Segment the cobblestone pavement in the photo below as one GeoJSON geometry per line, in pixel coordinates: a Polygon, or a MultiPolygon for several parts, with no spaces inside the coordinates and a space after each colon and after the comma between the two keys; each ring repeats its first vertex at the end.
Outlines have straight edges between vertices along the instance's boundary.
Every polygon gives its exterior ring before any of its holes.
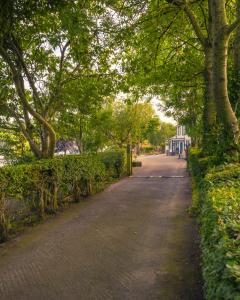
{"type": "Polygon", "coordinates": [[[191,202],[190,182],[186,172],[186,164],[184,160],[163,155],[141,157],[143,167],[135,169],[133,177],[124,179],[110,186],[104,191],[79,204],[72,205],[69,209],[44,223],[28,229],[22,235],[0,247],[0,300],[28,300],[95,299],[104,300],[113,299],[148,300],[152,299],[169,300],[195,300],[202,299],[200,271],[199,267],[198,238],[196,221],[188,216],[187,209],[191,202]]]}

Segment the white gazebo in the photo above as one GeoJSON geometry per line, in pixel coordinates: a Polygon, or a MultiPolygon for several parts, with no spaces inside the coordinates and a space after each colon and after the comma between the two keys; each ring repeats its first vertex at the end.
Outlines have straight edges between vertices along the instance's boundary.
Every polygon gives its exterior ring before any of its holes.
{"type": "Polygon", "coordinates": [[[170,155],[183,154],[188,147],[190,146],[191,142],[191,138],[187,135],[185,130],[185,126],[179,125],[178,125],[176,129],[176,135],[166,141],[165,151],[167,155],[170,155]]]}

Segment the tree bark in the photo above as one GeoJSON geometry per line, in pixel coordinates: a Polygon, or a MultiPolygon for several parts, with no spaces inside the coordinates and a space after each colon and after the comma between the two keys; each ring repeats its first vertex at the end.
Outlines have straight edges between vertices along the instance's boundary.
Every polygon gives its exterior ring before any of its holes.
{"type": "Polygon", "coordinates": [[[239,126],[238,121],[232,108],[229,99],[227,82],[228,84],[227,69],[228,47],[230,34],[235,27],[231,25],[228,27],[225,6],[225,0],[209,0],[211,5],[212,14],[213,44],[213,76],[214,98],[217,110],[218,121],[223,128],[223,135],[224,151],[232,153],[236,153],[238,148],[239,138],[239,126]]]}
{"type": "Polygon", "coordinates": [[[204,62],[205,63],[204,70],[204,80],[205,84],[204,91],[203,115],[203,149],[208,149],[209,147],[209,141],[213,142],[214,137],[212,133],[214,127],[216,123],[216,107],[214,101],[213,81],[212,58],[212,47],[210,46],[206,47],[204,53],[205,53],[205,57],[204,62]]]}
{"type": "Polygon", "coordinates": [[[214,101],[213,78],[213,48],[212,33],[213,35],[212,28],[212,14],[211,7],[208,3],[208,19],[207,23],[208,27],[208,35],[202,44],[204,51],[204,74],[205,88],[204,99],[203,122],[203,150],[208,153],[212,154],[214,145],[217,138],[213,132],[216,125],[216,106],[214,101]]]}
{"type": "Polygon", "coordinates": [[[78,132],[76,140],[79,152],[81,155],[84,151],[83,136],[83,124],[82,119],[80,116],[79,131],[80,132],[78,132]]]}

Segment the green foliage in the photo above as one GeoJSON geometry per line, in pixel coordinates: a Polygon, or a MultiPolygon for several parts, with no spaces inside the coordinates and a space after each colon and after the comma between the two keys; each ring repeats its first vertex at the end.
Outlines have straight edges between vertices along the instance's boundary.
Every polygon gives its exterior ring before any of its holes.
{"type": "Polygon", "coordinates": [[[240,297],[240,219],[240,186],[239,182],[240,166],[236,165],[232,171],[228,166],[226,168],[223,166],[221,171],[213,170],[206,175],[201,187],[204,191],[203,203],[201,211],[201,242],[203,262],[203,275],[205,283],[206,299],[239,299],[240,297]],[[224,178],[220,179],[223,174],[224,178]]]}
{"type": "Polygon", "coordinates": [[[10,132],[5,130],[0,132],[0,155],[5,156],[3,157],[7,160],[15,160],[17,159],[29,150],[29,148],[22,134],[18,132],[10,132]]]}
{"type": "Polygon", "coordinates": [[[228,73],[228,85],[229,97],[231,101],[231,104],[233,108],[236,113],[237,118],[240,119],[240,109],[239,100],[240,82],[239,80],[240,76],[240,70],[234,70],[231,68],[229,68],[228,73]]]}
{"type": "Polygon", "coordinates": [[[203,158],[200,149],[191,149],[189,157],[189,167],[190,171],[193,176],[193,206],[195,210],[200,211],[201,234],[202,266],[206,299],[210,300],[214,299],[221,300],[236,300],[240,298],[240,225],[240,180],[240,164],[228,164],[216,166],[218,162],[215,157],[207,157],[203,158]]]}
{"type": "Polygon", "coordinates": [[[149,147],[145,147],[141,148],[141,153],[151,154],[152,153],[155,151],[155,147],[153,146],[147,146],[149,147]]]}
{"type": "Polygon", "coordinates": [[[126,174],[126,150],[114,150],[116,151],[111,151],[99,153],[100,158],[104,165],[110,177],[117,178],[118,178],[126,174]]]}
{"type": "Polygon", "coordinates": [[[209,169],[219,164],[219,160],[218,157],[214,156],[209,156],[203,157],[203,154],[201,150],[197,148],[190,148],[189,154],[188,165],[190,171],[192,175],[200,179],[201,178],[206,174],[209,169]]]}
{"type": "Polygon", "coordinates": [[[163,148],[165,145],[166,140],[175,135],[176,131],[176,127],[173,125],[169,123],[162,122],[158,125],[159,126],[147,134],[147,138],[150,143],[155,146],[160,146],[163,148]]]}
{"type": "Polygon", "coordinates": [[[104,133],[105,137],[109,139],[109,144],[121,148],[127,145],[128,143],[133,144],[138,144],[147,138],[148,134],[154,130],[155,130],[155,126],[159,124],[159,121],[158,121],[151,104],[143,101],[136,102],[134,98],[117,100],[109,104],[106,108],[99,112],[98,117],[97,115],[96,125],[101,133],[104,133]]]}
{"type": "MultiPolygon", "coordinates": [[[[112,69],[110,56],[115,51],[112,44],[110,48],[111,37],[108,33],[113,20],[110,16],[109,9],[111,5],[108,1],[67,1],[63,0],[55,1],[34,1],[19,0],[15,1],[1,1],[0,22],[1,26],[0,45],[0,128],[13,128],[22,134],[30,146],[31,150],[37,158],[49,158],[53,156],[56,139],[54,135],[79,140],[79,149],[86,136],[82,136],[82,131],[88,132],[89,119],[94,118],[94,111],[103,104],[102,96],[109,96],[113,85],[117,80],[117,71],[112,69]]],[[[96,141],[93,147],[100,141],[96,141]]],[[[89,144],[89,139],[85,142],[89,144]]]]}
{"type": "Polygon", "coordinates": [[[24,210],[27,217],[34,214],[41,218],[47,213],[55,213],[59,206],[63,206],[67,202],[78,201],[83,197],[101,190],[108,181],[113,177],[119,177],[126,173],[125,154],[121,151],[112,151],[99,154],[69,155],[55,158],[48,160],[41,160],[26,164],[10,165],[0,168],[0,240],[4,241],[7,237],[8,232],[14,224],[16,219],[20,219],[23,217],[18,215],[16,210],[11,211],[12,204],[24,210]]]}

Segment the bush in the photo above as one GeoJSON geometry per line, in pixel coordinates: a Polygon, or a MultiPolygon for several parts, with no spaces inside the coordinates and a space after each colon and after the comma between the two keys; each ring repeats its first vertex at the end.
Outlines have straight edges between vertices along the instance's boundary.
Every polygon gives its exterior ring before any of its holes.
{"type": "Polygon", "coordinates": [[[142,162],[140,161],[134,160],[136,161],[132,161],[132,167],[141,167],[142,166],[142,162]]]}
{"type": "Polygon", "coordinates": [[[154,152],[156,148],[157,147],[149,146],[147,147],[145,147],[141,148],[141,153],[150,154],[154,153],[154,152]]]}
{"type": "Polygon", "coordinates": [[[214,183],[205,181],[206,186],[201,214],[201,242],[203,262],[203,275],[205,283],[206,299],[240,299],[240,194],[239,183],[238,181],[234,183],[231,176],[228,183],[233,186],[226,185],[224,182],[218,183],[214,183]]]}
{"type": "Polygon", "coordinates": [[[99,156],[101,160],[105,166],[107,172],[109,177],[118,178],[119,178],[124,175],[126,175],[126,151],[124,150],[117,150],[113,151],[110,151],[99,153],[99,156]]]}
{"type": "Polygon", "coordinates": [[[200,149],[196,148],[191,148],[189,152],[188,165],[190,172],[194,177],[200,178],[204,176],[210,168],[212,168],[218,164],[218,158],[215,156],[209,156],[205,157],[201,156],[203,155],[200,149]]]}
{"type": "Polygon", "coordinates": [[[227,165],[221,165],[211,169],[205,177],[205,183],[207,182],[212,185],[219,184],[232,185],[230,184],[239,185],[240,183],[240,164],[229,164],[227,165]]]}
{"type": "Polygon", "coordinates": [[[11,165],[0,168],[0,242],[7,239],[9,230],[15,226],[25,218],[29,219],[32,215],[41,218],[47,213],[55,213],[59,206],[63,206],[66,202],[77,201],[84,197],[103,189],[106,183],[113,176],[125,174],[125,162],[123,153],[119,152],[106,152],[103,154],[73,155],[69,155],[46,160],[42,160],[27,164],[11,165]]]}
{"type": "Polygon", "coordinates": [[[213,300],[211,299],[224,300],[231,299],[235,300],[240,299],[240,205],[240,164],[233,164],[213,166],[214,159],[205,158],[204,162],[199,152],[195,151],[191,154],[189,164],[190,172],[194,175],[193,179],[196,183],[194,192],[198,194],[201,200],[200,205],[201,238],[202,260],[202,265],[206,299],[213,300]]]}

